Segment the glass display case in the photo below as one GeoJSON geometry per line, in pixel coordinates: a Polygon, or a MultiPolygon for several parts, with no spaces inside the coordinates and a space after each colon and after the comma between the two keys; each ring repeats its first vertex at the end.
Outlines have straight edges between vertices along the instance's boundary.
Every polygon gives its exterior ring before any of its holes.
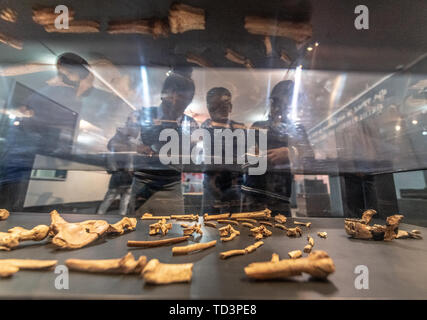
{"type": "MultiPolygon", "coordinates": [[[[427,5],[421,2],[367,1],[360,7],[357,2],[293,0],[287,1],[119,1],[0,1],[0,208],[7,210],[0,213],[0,298],[59,298],[232,299],[427,298],[425,239],[427,220],[427,46],[423,32],[427,5]],[[166,264],[193,264],[191,282],[161,286],[149,285],[146,267],[125,275],[74,272],[68,259],[118,259],[130,253],[166,264]],[[313,281],[307,271],[295,281],[253,281],[245,268],[254,262],[269,262],[275,252],[286,265],[289,252],[305,248],[310,234],[316,243],[299,258],[309,262],[315,251],[324,252],[333,260],[333,270],[326,281],[313,281]],[[180,244],[145,249],[128,247],[132,241],[154,241],[183,236],[184,225],[200,224],[201,230],[180,244]],[[55,259],[55,266],[47,270],[24,270],[7,273],[7,259],[55,259]],[[215,247],[187,255],[174,255],[170,247],[216,241],[215,247]],[[263,226],[273,234],[261,236],[263,244],[253,252],[244,251],[257,240],[255,228],[263,226]],[[240,233],[233,241],[223,241],[218,229],[229,225],[240,233]],[[25,237],[13,227],[33,228],[47,225],[44,237],[31,232],[25,237]],[[172,226],[154,235],[148,233],[161,216],[172,226]],[[356,285],[355,279],[363,268],[369,271],[371,286],[356,285]],[[347,223],[363,224],[370,236],[346,230],[347,223]],[[219,253],[236,249],[243,250],[242,256],[222,260],[219,253]],[[130,218],[127,232],[118,232],[113,225],[124,218],[130,218]],[[70,275],[68,285],[56,285],[61,267],[70,275]],[[99,220],[107,227],[94,230],[83,222],[99,220]],[[376,210],[371,224],[361,217],[369,209],[376,210]],[[70,231],[55,211],[80,231],[70,231]],[[400,17],[394,26],[387,22],[393,17],[400,17]],[[245,221],[232,218],[246,212],[245,221]],[[252,214],[262,213],[261,217],[251,222],[252,214]],[[390,218],[402,215],[395,226],[390,218]],[[298,228],[300,233],[293,237],[292,230],[298,228]]],[[[112,273],[127,273],[118,267],[112,273]]]]}

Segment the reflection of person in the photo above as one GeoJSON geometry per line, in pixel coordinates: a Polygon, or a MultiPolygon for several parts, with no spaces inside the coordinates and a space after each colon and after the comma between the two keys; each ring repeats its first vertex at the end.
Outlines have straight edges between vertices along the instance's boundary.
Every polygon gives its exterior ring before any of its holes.
{"type": "Polygon", "coordinates": [[[108,150],[113,154],[109,154],[107,158],[109,170],[111,174],[108,190],[96,214],[105,214],[110,206],[117,196],[120,196],[120,206],[119,215],[126,215],[131,196],[132,173],[133,169],[133,160],[130,154],[125,152],[130,152],[135,151],[137,145],[132,142],[132,138],[135,138],[135,133],[130,125],[123,128],[118,128],[116,133],[107,145],[108,150]]]}
{"type": "Polygon", "coordinates": [[[286,215],[290,215],[290,201],[292,181],[292,175],[290,171],[290,157],[306,160],[313,158],[313,152],[304,129],[287,117],[288,111],[292,96],[294,82],[289,80],[279,82],[273,89],[270,96],[271,103],[268,120],[256,122],[251,127],[255,129],[267,129],[267,158],[268,162],[267,171],[264,175],[245,175],[242,190],[242,199],[243,211],[248,211],[261,210],[265,208],[271,209],[274,215],[280,213],[286,215]]]}
{"type": "MultiPolygon", "coordinates": [[[[138,153],[144,154],[150,156],[157,156],[164,142],[159,141],[160,132],[164,129],[174,129],[180,137],[180,142],[183,134],[190,136],[192,130],[197,128],[197,124],[194,119],[184,114],[185,110],[192,100],[194,95],[195,87],[192,78],[174,72],[165,79],[161,93],[161,103],[159,107],[142,108],[139,117],[141,145],[138,146],[138,153]]],[[[135,207],[135,200],[139,196],[147,199],[138,210],[136,214],[142,214],[145,212],[150,212],[154,214],[159,214],[184,212],[184,206],[181,185],[181,171],[170,166],[159,169],[141,169],[135,170],[132,185],[132,197],[130,207],[130,213],[133,214],[135,207]]]]}
{"type": "MultiPolygon", "coordinates": [[[[202,205],[204,212],[211,213],[238,211],[240,206],[240,194],[241,174],[226,170],[218,169],[219,170],[205,172],[203,182],[203,203],[202,205]]],[[[202,128],[209,130],[212,141],[210,146],[213,146],[214,135],[218,134],[218,129],[232,129],[244,128],[244,124],[233,121],[229,118],[232,111],[231,95],[230,91],[222,87],[217,87],[209,90],[207,94],[207,106],[210,117],[202,124],[202,128]]],[[[236,159],[236,143],[233,143],[233,155],[236,159]]]]}

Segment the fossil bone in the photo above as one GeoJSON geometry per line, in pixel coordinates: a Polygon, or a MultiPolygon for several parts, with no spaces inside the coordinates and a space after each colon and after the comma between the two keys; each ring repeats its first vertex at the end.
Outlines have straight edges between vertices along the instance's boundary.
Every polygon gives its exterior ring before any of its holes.
{"type": "Polygon", "coordinates": [[[314,251],[305,258],[295,259],[285,259],[278,261],[258,262],[249,264],[244,270],[246,274],[249,278],[262,280],[277,279],[285,279],[293,276],[297,276],[303,273],[309,274],[313,277],[323,279],[335,271],[334,262],[325,251],[314,251]]]}
{"type": "MultiPolygon", "coordinates": [[[[38,7],[32,9],[32,18],[35,23],[42,25],[54,25],[55,21],[59,15],[55,13],[55,7],[38,7]]],[[[73,21],[75,12],[72,8],[68,8],[68,19],[69,21],[73,21]]]]}
{"type": "Polygon", "coordinates": [[[127,244],[128,247],[154,247],[172,244],[181,242],[185,241],[190,237],[188,236],[181,236],[183,237],[179,237],[150,241],[128,241],[127,244]]]}
{"type": "Polygon", "coordinates": [[[149,235],[155,235],[161,232],[163,236],[167,234],[170,229],[172,229],[172,223],[166,224],[166,219],[162,219],[162,220],[150,225],[149,226],[149,235]]]}
{"type": "Polygon", "coordinates": [[[252,229],[252,228],[256,227],[254,225],[248,222],[242,222],[242,226],[244,226],[252,229]]]}
{"type": "Polygon", "coordinates": [[[275,222],[274,227],[282,229],[286,231],[289,229],[284,225],[279,223],[276,223],[275,222]]]}
{"type": "Polygon", "coordinates": [[[398,232],[396,236],[396,239],[405,239],[409,238],[416,239],[422,239],[422,236],[421,236],[419,231],[417,230],[412,230],[411,232],[400,230],[398,230],[398,232]]]}
{"type": "Polygon", "coordinates": [[[308,228],[310,228],[311,224],[311,222],[302,222],[294,221],[294,223],[293,221],[294,225],[299,225],[304,226],[308,228]]]}
{"type": "Polygon", "coordinates": [[[171,32],[175,34],[193,30],[205,30],[205,13],[203,9],[197,8],[188,5],[176,3],[171,6],[169,13],[169,24],[171,32]]]}
{"type": "Polygon", "coordinates": [[[147,262],[147,258],[144,256],[140,256],[138,260],[135,260],[134,256],[130,252],[123,257],[116,259],[86,260],[78,259],[68,259],[64,262],[68,268],[72,270],[96,273],[128,274],[137,274],[141,273],[147,262]]]}
{"type": "Polygon", "coordinates": [[[322,238],[325,239],[327,238],[327,233],[325,232],[317,232],[317,235],[322,238]]]}
{"type": "Polygon", "coordinates": [[[236,221],[241,222],[246,222],[254,224],[258,222],[257,220],[248,218],[237,218],[236,221]]]}
{"type": "Polygon", "coordinates": [[[290,65],[292,62],[291,58],[289,56],[285,50],[282,50],[281,52],[280,59],[286,63],[290,65]]]}
{"type": "Polygon", "coordinates": [[[210,248],[216,245],[217,241],[215,240],[212,241],[204,243],[198,243],[185,246],[173,247],[172,249],[172,253],[175,254],[187,254],[193,252],[202,250],[210,248]]]}
{"type": "Polygon", "coordinates": [[[219,214],[215,215],[208,215],[206,212],[203,217],[204,217],[204,221],[215,220],[217,220],[226,219],[230,217],[230,213],[219,214]]]}
{"type": "Polygon", "coordinates": [[[201,224],[195,224],[193,225],[183,229],[184,236],[189,236],[193,234],[193,233],[197,233],[201,235],[203,235],[203,232],[201,228],[201,224]]]}
{"type": "Polygon", "coordinates": [[[100,32],[100,24],[95,21],[83,20],[81,21],[70,21],[69,24],[68,28],[66,28],[58,29],[54,24],[44,25],[44,28],[46,32],[51,33],[95,33],[100,32]]]}
{"type": "Polygon", "coordinates": [[[0,209],[0,221],[5,220],[9,217],[10,214],[8,210],[4,209],[0,209]]]}
{"type": "Polygon", "coordinates": [[[243,65],[248,68],[253,68],[253,65],[251,61],[247,58],[228,48],[226,50],[225,58],[228,59],[228,60],[238,64],[243,65]]]}
{"type": "Polygon", "coordinates": [[[261,226],[250,229],[250,230],[252,234],[255,238],[255,239],[259,240],[263,238],[263,237],[267,237],[272,235],[272,232],[264,226],[262,224],[261,226]]]}
{"type": "Polygon", "coordinates": [[[312,28],[311,24],[303,22],[278,21],[277,19],[272,19],[254,16],[245,16],[245,23],[244,28],[250,33],[259,35],[270,36],[286,37],[299,42],[305,41],[311,38],[312,34],[312,28]]]}
{"type": "Polygon", "coordinates": [[[171,219],[180,220],[187,220],[196,221],[200,218],[199,217],[198,215],[193,215],[190,214],[186,215],[171,215],[171,219]]]}
{"type": "Polygon", "coordinates": [[[274,219],[275,222],[282,224],[286,223],[287,219],[284,215],[280,214],[279,214],[275,216],[274,219]]]}
{"type": "Polygon", "coordinates": [[[301,237],[302,233],[302,230],[298,227],[294,227],[296,228],[287,228],[287,236],[290,237],[301,237]]]}
{"type": "Polygon", "coordinates": [[[1,10],[0,11],[0,19],[1,19],[8,22],[14,23],[17,21],[17,17],[18,15],[16,11],[10,8],[5,8],[1,10]]]}
{"type": "Polygon", "coordinates": [[[304,247],[303,251],[306,253],[310,253],[312,249],[314,246],[314,239],[310,236],[309,235],[307,236],[308,244],[304,247]]]}
{"type": "Polygon", "coordinates": [[[111,34],[139,34],[152,35],[154,39],[161,37],[167,37],[169,34],[169,27],[166,21],[156,18],[146,19],[126,21],[110,21],[108,27],[107,32],[111,34]]]}
{"type": "Polygon", "coordinates": [[[271,218],[271,210],[267,209],[265,209],[261,211],[252,212],[236,213],[231,215],[231,219],[249,218],[250,219],[267,219],[271,218]]]}
{"type": "Polygon", "coordinates": [[[214,222],[210,222],[208,221],[203,223],[205,224],[203,225],[211,227],[216,228],[216,224],[214,222]]]}
{"type": "Polygon", "coordinates": [[[13,48],[18,50],[22,50],[23,46],[22,42],[19,40],[13,38],[1,32],[0,33],[0,42],[1,42],[13,48]]]}
{"type": "Polygon", "coordinates": [[[300,250],[296,250],[288,252],[289,257],[292,259],[297,259],[302,257],[302,251],[300,250]]]}
{"type": "Polygon", "coordinates": [[[142,276],[146,283],[157,284],[166,284],[180,282],[190,282],[192,277],[192,273],[193,263],[179,264],[168,264],[160,263],[158,259],[152,259],[146,265],[142,272],[142,276]]]}
{"type": "Polygon", "coordinates": [[[257,242],[249,246],[244,249],[238,250],[231,250],[223,252],[220,253],[220,258],[222,259],[226,259],[232,256],[239,255],[244,255],[250,253],[254,251],[259,247],[263,245],[265,243],[262,241],[257,241],[257,242]]]}
{"type": "Polygon", "coordinates": [[[268,57],[272,55],[272,49],[271,38],[269,36],[265,36],[263,41],[265,46],[266,54],[267,58],[268,57]]]}
{"type": "Polygon", "coordinates": [[[236,230],[229,224],[226,226],[222,227],[218,229],[221,237],[221,241],[225,242],[233,240],[237,235],[240,235],[240,232],[236,230]]]}
{"type": "Polygon", "coordinates": [[[220,219],[216,221],[220,224],[232,224],[238,226],[239,226],[239,222],[232,220],[226,220],[220,219]]]}
{"type": "Polygon", "coordinates": [[[186,58],[187,62],[195,64],[201,67],[208,68],[213,67],[212,63],[199,55],[192,53],[187,53],[186,58]]]}
{"type": "Polygon", "coordinates": [[[36,241],[40,241],[44,239],[48,236],[50,228],[45,225],[39,225],[30,230],[19,227],[15,227],[8,230],[8,232],[0,232],[0,250],[10,251],[12,249],[18,246],[20,242],[29,240],[36,241]]]}
{"type": "Polygon", "coordinates": [[[275,253],[272,254],[271,262],[279,262],[280,260],[279,255],[275,253]]]}
{"type": "Polygon", "coordinates": [[[268,226],[273,227],[273,224],[271,222],[265,221],[261,221],[259,222],[261,225],[265,225],[268,226]]]}
{"type": "Polygon", "coordinates": [[[154,216],[150,213],[144,213],[141,218],[141,220],[160,220],[164,219],[168,220],[172,218],[169,216],[154,216]]]}
{"type": "Polygon", "coordinates": [[[20,270],[32,270],[49,269],[57,264],[57,260],[41,260],[19,259],[0,259],[0,277],[9,277],[20,270]]]}
{"type": "Polygon", "coordinates": [[[123,234],[127,231],[135,230],[137,222],[136,218],[131,218],[125,217],[118,222],[114,224],[110,224],[110,225],[107,231],[108,234],[118,234],[122,235],[123,234]]]}

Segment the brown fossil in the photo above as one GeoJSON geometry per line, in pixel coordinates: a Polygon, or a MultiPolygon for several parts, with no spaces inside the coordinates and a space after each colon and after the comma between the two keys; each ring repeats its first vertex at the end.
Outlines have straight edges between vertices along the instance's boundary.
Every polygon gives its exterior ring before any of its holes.
{"type": "Polygon", "coordinates": [[[289,56],[285,50],[282,50],[281,52],[280,59],[286,63],[290,65],[292,62],[291,58],[289,56]]]}
{"type": "Polygon", "coordinates": [[[279,228],[286,231],[289,229],[284,225],[279,223],[275,223],[274,226],[274,227],[279,228]]]}
{"type": "Polygon", "coordinates": [[[290,237],[301,237],[302,233],[302,230],[298,227],[294,227],[296,228],[287,228],[287,236],[290,237]]]}
{"type": "Polygon", "coordinates": [[[279,214],[275,216],[274,219],[275,222],[282,224],[286,223],[287,219],[284,215],[280,214],[279,214]]]}
{"type": "Polygon", "coordinates": [[[174,255],[185,254],[210,248],[216,245],[217,241],[215,240],[212,241],[204,243],[198,243],[185,246],[175,247],[172,248],[172,252],[174,255]]]}
{"type": "Polygon", "coordinates": [[[9,217],[10,214],[8,210],[4,209],[0,209],[0,221],[5,220],[9,217]]]}
{"type": "Polygon", "coordinates": [[[95,273],[101,273],[124,274],[138,274],[142,271],[146,264],[147,260],[145,256],[140,256],[137,261],[131,253],[127,253],[124,257],[116,259],[87,260],[77,259],[67,259],[65,262],[66,266],[71,270],[81,271],[95,273]]]}
{"type": "Polygon", "coordinates": [[[216,224],[214,222],[210,222],[208,221],[203,223],[205,224],[203,225],[211,227],[216,228],[216,224]]]}
{"type": "Polygon", "coordinates": [[[398,230],[398,232],[396,236],[396,239],[405,239],[409,238],[416,239],[423,239],[421,235],[419,230],[413,230],[409,232],[409,231],[398,230]]]}
{"type": "Polygon", "coordinates": [[[113,21],[109,22],[107,32],[111,34],[139,34],[150,35],[154,37],[152,38],[167,37],[169,34],[169,27],[167,21],[162,19],[154,18],[147,19],[124,21],[113,21]]]}
{"type": "Polygon", "coordinates": [[[141,220],[160,220],[164,219],[168,220],[172,218],[169,216],[154,216],[153,214],[149,213],[144,213],[141,218],[141,220]]]}
{"type": "Polygon", "coordinates": [[[257,241],[257,242],[249,246],[244,249],[238,250],[231,250],[223,252],[220,253],[220,258],[222,259],[226,259],[232,256],[239,255],[244,255],[250,253],[254,251],[259,247],[263,245],[265,243],[262,241],[257,241]]]}
{"type": "Polygon", "coordinates": [[[256,227],[254,225],[248,222],[242,222],[241,225],[252,229],[252,228],[256,227]]]}
{"type": "Polygon", "coordinates": [[[167,284],[181,282],[190,282],[192,277],[192,273],[193,263],[179,264],[168,264],[160,263],[158,259],[151,259],[144,268],[142,272],[142,276],[146,283],[155,284],[167,284]]]}
{"type": "Polygon", "coordinates": [[[218,229],[221,237],[221,241],[225,242],[233,240],[237,235],[240,235],[240,232],[236,230],[229,224],[226,226],[222,227],[218,229]]]}
{"type": "Polygon", "coordinates": [[[16,39],[1,32],[0,33],[0,42],[5,44],[13,48],[18,50],[22,50],[23,46],[22,41],[16,39]]]}
{"type": "Polygon", "coordinates": [[[216,220],[227,219],[230,217],[230,213],[219,214],[215,215],[208,215],[206,212],[203,217],[204,217],[204,221],[216,220]]]}
{"type": "Polygon", "coordinates": [[[311,222],[302,222],[294,221],[294,223],[293,221],[294,225],[299,225],[304,226],[308,228],[312,227],[311,226],[311,222]]]}
{"type": "Polygon", "coordinates": [[[15,227],[8,230],[8,232],[0,232],[0,250],[10,251],[12,249],[18,246],[20,242],[32,240],[33,241],[40,241],[44,239],[48,236],[50,228],[45,225],[39,225],[30,230],[25,229],[21,227],[15,227]]]}
{"type": "Polygon", "coordinates": [[[260,221],[258,222],[262,225],[264,225],[268,226],[273,227],[273,223],[272,223],[268,221],[260,221]]]}
{"type": "Polygon", "coordinates": [[[228,48],[226,50],[225,58],[233,62],[244,66],[248,68],[253,68],[253,64],[252,63],[249,59],[242,55],[228,48]]]}
{"type": "MultiPolygon", "coordinates": [[[[32,18],[35,23],[42,25],[54,25],[54,23],[59,14],[55,13],[55,7],[36,7],[32,9],[32,18]]],[[[68,17],[69,21],[73,21],[74,19],[74,15],[75,13],[73,9],[69,8],[68,11],[68,17]]]]}
{"type": "Polygon", "coordinates": [[[0,259],[0,277],[9,277],[16,273],[20,270],[38,270],[49,269],[57,264],[57,260],[42,260],[20,259],[0,259]]]}
{"type": "Polygon", "coordinates": [[[118,222],[114,224],[110,224],[110,225],[107,231],[108,234],[119,234],[121,235],[128,231],[135,230],[137,222],[136,218],[132,218],[124,217],[118,222]]]}
{"type": "Polygon", "coordinates": [[[327,238],[327,233],[325,232],[317,232],[317,235],[322,238],[325,239],[327,238]]]}
{"type": "Polygon", "coordinates": [[[238,226],[239,226],[239,222],[232,220],[230,220],[220,219],[216,221],[220,224],[232,224],[238,226]]]}
{"type": "Polygon", "coordinates": [[[239,219],[243,218],[256,219],[267,219],[271,218],[271,210],[267,209],[265,209],[261,211],[249,212],[239,213],[235,213],[231,215],[231,219],[239,219]]]}
{"type": "Polygon", "coordinates": [[[288,252],[289,257],[292,259],[297,259],[302,257],[302,251],[300,250],[295,250],[288,252]]]}
{"type": "Polygon", "coordinates": [[[213,67],[212,63],[203,57],[199,55],[192,53],[187,53],[186,58],[187,62],[195,64],[201,67],[208,68],[213,67]]]}
{"type": "Polygon", "coordinates": [[[246,218],[237,218],[236,221],[241,222],[247,222],[253,224],[257,223],[258,221],[254,219],[246,218]]]}
{"type": "Polygon", "coordinates": [[[244,27],[249,33],[267,36],[271,36],[286,37],[294,40],[298,42],[306,41],[312,37],[312,27],[310,23],[302,22],[279,21],[276,19],[272,19],[254,16],[245,16],[245,23],[244,27]]]}
{"type": "Polygon", "coordinates": [[[265,36],[264,39],[264,44],[266,52],[266,56],[268,57],[272,55],[272,49],[271,38],[269,36],[265,36]]]}
{"type": "Polygon", "coordinates": [[[17,12],[13,9],[9,8],[5,8],[0,10],[0,19],[11,23],[15,23],[17,20],[17,16],[18,16],[17,12]]]}
{"type": "Polygon", "coordinates": [[[254,236],[256,240],[259,240],[263,238],[263,237],[267,237],[272,235],[272,232],[264,226],[262,224],[261,226],[250,229],[252,236],[254,236]]]}
{"type": "Polygon", "coordinates": [[[196,221],[200,218],[199,217],[198,215],[187,214],[189,215],[171,215],[171,219],[180,220],[185,220],[196,221]]]}
{"type": "Polygon", "coordinates": [[[325,251],[314,251],[305,258],[295,259],[285,259],[278,261],[258,262],[249,264],[244,270],[246,274],[249,278],[262,280],[281,279],[285,279],[293,276],[297,276],[303,273],[309,274],[313,277],[323,279],[335,271],[334,262],[325,251]]]}
{"type": "Polygon", "coordinates": [[[273,252],[272,257],[270,261],[273,262],[279,262],[280,260],[279,255],[275,253],[274,254],[273,252]]]}
{"type": "Polygon", "coordinates": [[[153,224],[149,225],[149,235],[155,235],[159,233],[162,233],[162,235],[166,235],[171,228],[172,230],[172,225],[171,223],[167,224],[166,221],[166,219],[163,219],[153,224]]]}
{"type": "Polygon", "coordinates": [[[171,32],[175,34],[193,30],[205,30],[205,13],[203,9],[193,7],[185,4],[176,3],[171,6],[169,13],[169,24],[171,32]]]}
{"type": "Polygon", "coordinates": [[[127,244],[128,247],[141,247],[145,248],[150,247],[154,247],[172,244],[181,242],[185,241],[190,237],[188,236],[181,236],[183,237],[178,237],[165,239],[149,241],[128,241],[127,244]]]}
{"type": "Polygon", "coordinates": [[[70,21],[69,24],[68,28],[63,28],[59,29],[53,24],[44,25],[44,28],[46,32],[51,33],[95,33],[100,32],[100,26],[99,22],[95,21],[83,20],[79,21],[73,20],[75,21],[70,21]]]}
{"type": "Polygon", "coordinates": [[[306,253],[310,253],[314,245],[314,239],[310,236],[309,235],[307,236],[308,244],[304,247],[303,251],[306,253]]]}
{"type": "Polygon", "coordinates": [[[201,228],[201,224],[195,224],[193,225],[183,229],[184,236],[190,236],[194,233],[199,233],[197,234],[203,235],[203,232],[201,228]]]}

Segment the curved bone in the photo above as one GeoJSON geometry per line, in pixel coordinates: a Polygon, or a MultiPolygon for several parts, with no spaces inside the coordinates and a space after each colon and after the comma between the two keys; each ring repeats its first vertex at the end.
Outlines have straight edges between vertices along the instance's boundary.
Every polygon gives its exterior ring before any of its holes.
{"type": "Polygon", "coordinates": [[[76,259],[67,259],[65,262],[68,268],[73,270],[96,273],[103,273],[126,274],[137,274],[141,272],[145,266],[147,262],[146,256],[140,256],[137,261],[131,253],[127,253],[124,257],[117,259],[88,260],[76,259]]]}

